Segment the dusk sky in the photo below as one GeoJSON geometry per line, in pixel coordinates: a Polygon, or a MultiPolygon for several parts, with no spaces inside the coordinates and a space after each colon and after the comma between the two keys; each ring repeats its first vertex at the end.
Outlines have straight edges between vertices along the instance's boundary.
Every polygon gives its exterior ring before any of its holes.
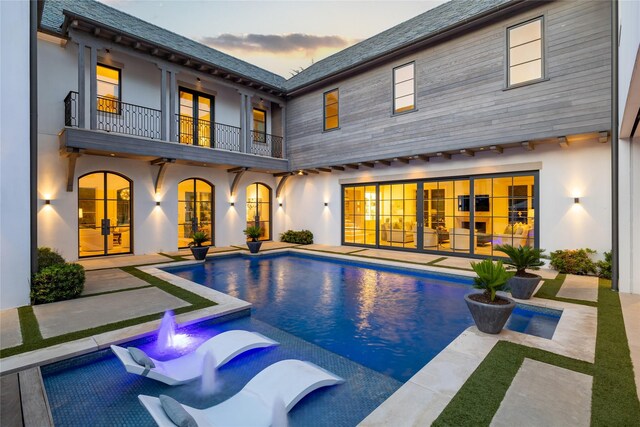
{"type": "Polygon", "coordinates": [[[207,1],[181,0],[159,1],[145,0],[99,0],[104,3],[149,22],[200,42],[281,75],[289,79],[293,71],[310,65],[312,61],[318,61],[361,40],[365,39],[445,2],[444,0],[404,1],[207,1]]]}

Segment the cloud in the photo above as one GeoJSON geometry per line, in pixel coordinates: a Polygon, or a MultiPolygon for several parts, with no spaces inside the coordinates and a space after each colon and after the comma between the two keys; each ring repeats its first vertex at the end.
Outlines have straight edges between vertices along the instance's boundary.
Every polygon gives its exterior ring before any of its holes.
{"type": "Polygon", "coordinates": [[[319,49],[326,48],[339,49],[349,46],[353,41],[343,37],[335,35],[325,36],[297,33],[278,35],[250,34],[237,35],[228,33],[213,37],[204,37],[200,39],[200,42],[217,49],[239,52],[262,52],[278,54],[300,52],[310,55],[319,49]]]}

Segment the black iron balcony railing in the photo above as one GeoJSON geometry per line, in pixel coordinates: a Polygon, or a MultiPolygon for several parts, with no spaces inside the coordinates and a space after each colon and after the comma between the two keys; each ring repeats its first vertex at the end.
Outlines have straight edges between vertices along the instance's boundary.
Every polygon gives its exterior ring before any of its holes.
{"type": "Polygon", "coordinates": [[[76,127],[78,126],[78,101],[78,92],[70,91],[64,100],[65,110],[65,126],[76,127]]]}
{"type": "Polygon", "coordinates": [[[155,109],[127,103],[112,98],[102,97],[97,97],[97,113],[96,128],[100,130],[155,139],[161,139],[161,111],[155,109]]]}
{"type": "Polygon", "coordinates": [[[185,144],[214,148],[237,152],[241,152],[241,128],[234,126],[202,120],[195,120],[191,117],[183,115],[176,115],[178,126],[178,142],[185,144]]]}
{"type": "Polygon", "coordinates": [[[251,137],[252,141],[250,152],[253,154],[278,158],[282,158],[282,147],[283,137],[269,134],[258,131],[251,131],[251,137]]]}

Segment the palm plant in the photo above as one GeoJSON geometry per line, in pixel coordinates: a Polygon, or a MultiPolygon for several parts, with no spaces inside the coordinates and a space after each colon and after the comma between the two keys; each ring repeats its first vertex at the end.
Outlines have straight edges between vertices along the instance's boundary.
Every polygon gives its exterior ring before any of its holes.
{"type": "Polygon", "coordinates": [[[192,241],[190,244],[190,246],[202,247],[202,243],[211,239],[210,238],[205,232],[201,231],[197,231],[193,233],[192,237],[192,241]]]}
{"type": "Polygon", "coordinates": [[[504,267],[502,261],[498,261],[494,263],[492,259],[486,259],[481,262],[471,262],[471,266],[477,275],[474,279],[474,288],[483,290],[486,297],[490,299],[491,302],[494,302],[496,298],[496,292],[503,289],[510,276],[504,267]]]}
{"type": "Polygon", "coordinates": [[[516,247],[507,244],[503,245],[497,245],[494,250],[503,252],[510,258],[504,263],[516,269],[516,276],[527,277],[526,269],[538,270],[537,269],[545,264],[541,259],[544,249],[536,249],[529,246],[524,246],[516,247]]]}
{"type": "Polygon", "coordinates": [[[257,241],[257,240],[262,234],[262,228],[258,226],[248,226],[245,230],[243,230],[244,234],[253,241],[257,241]]]}

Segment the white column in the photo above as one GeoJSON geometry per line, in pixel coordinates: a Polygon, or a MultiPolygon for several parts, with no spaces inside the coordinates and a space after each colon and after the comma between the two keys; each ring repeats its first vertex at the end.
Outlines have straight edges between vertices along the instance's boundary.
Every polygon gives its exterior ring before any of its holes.
{"type": "Polygon", "coordinates": [[[90,50],[90,97],[89,101],[90,105],[90,129],[97,129],[97,48],[94,46],[89,46],[90,50]]]}
{"type": "Polygon", "coordinates": [[[281,147],[282,153],[282,158],[286,159],[287,158],[286,147],[285,142],[286,144],[286,108],[285,104],[279,104],[279,105],[281,109],[281,123],[282,149],[281,147]]]}
{"type": "Polygon", "coordinates": [[[167,82],[166,75],[166,71],[164,67],[160,67],[161,79],[160,101],[161,129],[161,140],[166,141],[168,140],[167,135],[167,113],[168,115],[167,107],[166,90],[167,82]]]}
{"type": "Polygon", "coordinates": [[[169,76],[170,91],[169,92],[169,125],[170,130],[169,141],[178,141],[178,134],[176,114],[177,85],[176,78],[176,72],[173,70],[168,70],[169,76]]]}
{"type": "Polygon", "coordinates": [[[247,127],[246,125],[247,141],[247,148],[246,152],[251,153],[253,144],[253,133],[252,135],[253,126],[252,105],[251,101],[252,95],[246,95],[246,109],[245,113],[246,115],[246,119],[247,127]]]}
{"type": "Polygon", "coordinates": [[[240,92],[240,129],[241,127],[240,134],[240,151],[245,152],[247,151],[247,139],[246,126],[247,128],[246,119],[246,97],[244,93],[240,92]]]}
{"type": "Polygon", "coordinates": [[[78,101],[77,107],[78,121],[78,128],[85,128],[85,116],[86,94],[85,71],[85,46],[83,42],[79,42],[78,45],[78,101]]]}

